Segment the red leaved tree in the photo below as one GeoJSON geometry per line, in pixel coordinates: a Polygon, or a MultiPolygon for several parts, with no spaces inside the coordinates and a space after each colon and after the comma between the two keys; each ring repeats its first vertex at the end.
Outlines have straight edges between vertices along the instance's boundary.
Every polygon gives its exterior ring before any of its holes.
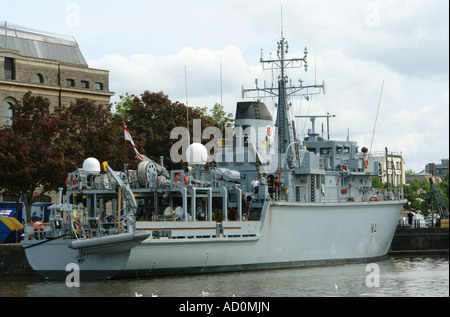
{"type": "Polygon", "coordinates": [[[0,190],[8,192],[15,196],[23,198],[26,209],[27,221],[31,221],[31,208],[33,201],[33,195],[37,189],[41,189],[45,192],[55,190],[63,184],[67,176],[67,165],[72,163],[66,161],[64,154],[65,142],[60,138],[60,134],[69,122],[65,112],[57,111],[50,111],[50,105],[49,100],[40,96],[34,96],[29,92],[23,96],[22,102],[11,106],[13,113],[13,122],[11,127],[0,130],[0,190]]]}
{"type": "MultiPolygon", "coordinates": [[[[118,158],[117,151],[115,146],[116,140],[113,134],[112,115],[109,104],[97,104],[93,101],[88,99],[77,99],[75,102],[71,103],[67,110],[70,120],[70,124],[62,134],[67,143],[68,150],[66,156],[75,162],[79,168],[87,157],[93,157],[97,159],[101,162],[106,161],[113,162],[118,158]]],[[[121,128],[120,124],[117,128],[121,128]]],[[[123,142],[123,138],[119,139],[123,142]]]]}
{"type": "MultiPolygon", "coordinates": [[[[135,96],[129,102],[128,108],[121,114],[126,118],[128,127],[139,152],[146,155],[150,158],[159,163],[161,155],[165,158],[164,163],[165,167],[169,169],[179,169],[185,167],[185,164],[172,162],[170,158],[170,149],[177,140],[170,139],[171,132],[175,127],[187,127],[187,110],[189,113],[189,124],[192,141],[193,119],[201,119],[201,127],[202,131],[212,123],[203,117],[201,111],[197,108],[187,107],[183,104],[178,102],[173,102],[162,92],[157,93],[146,91],[139,98],[135,96]]],[[[128,149],[128,157],[131,159],[134,155],[130,146],[128,149]]]]}

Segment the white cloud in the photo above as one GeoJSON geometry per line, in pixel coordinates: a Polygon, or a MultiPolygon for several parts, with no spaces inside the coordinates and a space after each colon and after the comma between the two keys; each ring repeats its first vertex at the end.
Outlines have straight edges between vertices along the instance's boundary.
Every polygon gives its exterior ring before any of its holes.
{"type": "MultiPolygon", "coordinates": [[[[338,139],[346,138],[349,129],[351,139],[357,140],[360,146],[370,147],[382,82],[385,81],[373,143],[373,151],[383,151],[386,145],[390,151],[403,153],[408,168],[419,171],[429,162],[437,162],[448,156],[448,110],[449,104],[448,81],[448,2],[440,0],[374,1],[317,1],[311,2],[283,0],[284,33],[290,45],[290,56],[303,56],[303,47],[308,45],[310,66],[308,74],[289,70],[289,76],[294,81],[301,77],[306,83],[318,82],[325,80],[328,93],[324,96],[315,96],[310,103],[303,100],[295,100],[293,114],[323,114],[329,112],[338,116],[330,121],[332,137],[338,139]]],[[[258,78],[261,86],[277,80],[277,74],[269,72],[263,74],[259,62],[259,49],[263,48],[265,56],[276,51],[276,41],[280,35],[280,3],[256,0],[228,1],[213,2],[193,1],[181,2],[173,1],[139,5],[134,21],[130,20],[130,14],[124,14],[124,23],[115,23],[111,35],[122,40],[114,42],[107,37],[101,43],[110,51],[87,63],[92,67],[109,69],[111,89],[118,94],[126,92],[140,94],[145,90],[164,91],[172,101],[185,102],[184,68],[187,67],[189,106],[211,106],[221,99],[220,66],[222,62],[222,83],[223,103],[228,111],[234,113],[235,103],[241,99],[241,85],[250,88],[254,87],[254,78],[258,78]],[[143,19],[146,11],[151,18],[143,19]]],[[[100,20],[107,24],[119,16],[117,8],[100,20]]],[[[304,131],[305,120],[297,120],[298,131],[304,131]]],[[[84,18],[85,27],[90,29],[91,19],[84,18]]],[[[274,99],[267,99],[266,103],[273,110],[274,99]]],[[[307,120],[306,131],[310,124],[307,120]]]]}
{"type": "Polygon", "coordinates": [[[158,56],[151,54],[137,54],[127,57],[116,54],[109,54],[98,60],[92,60],[88,62],[91,67],[110,70],[110,90],[115,91],[117,96],[126,92],[139,95],[146,90],[155,91],[163,91],[173,101],[186,102],[186,88],[185,73],[187,80],[187,88],[188,102],[190,106],[213,106],[216,102],[220,103],[221,93],[227,111],[234,113],[235,101],[240,98],[240,85],[255,77],[260,68],[249,67],[243,59],[241,50],[234,46],[229,46],[221,50],[184,48],[174,55],[158,56]],[[220,70],[222,64],[222,82],[221,84],[220,70]]]}
{"type": "MultiPolygon", "coordinates": [[[[290,56],[303,56],[303,47],[308,46],[310,67],[308,73],[288,71],[293,81],[302,78],[307,83],[315,82],[314,60],[317,60],[317,83],[325,80],[327,87],[326,96],[314,96],[311,103],[298,99],[293,102],[296,109],[292,114],[325,114],[329,112],[338,116],[330,121],[332,137],[338,139],[346,138],[348,128],[351,137],[362,146],[370,147],[382,80],[385,84],[373,144],[373,151],[383,151],[386,145],[390,151],[403,152],[407,167],[419,171],[429,162],[436,162],[449,157],[449,91],[448,87],[449,51],[449,2],[445,0],[339,0],[304,1],[292,0],[275,1],[265,0],[176,0],[94,1],[80,0],[65,2],[20,0],[7,3],[1,0],[2,19],[11,23],[42,30],[74,36],[90,67],[110,70],[110,88],[118,95],[125,92],[140,94],[145,90],[165,92],[172,101],[185,102],[184,68],[187,68],[189,106],[212,106],[221,99],[220,66],[222,62],[222,83],[223,103],[228,112],[234,112],[235,105],[241,98],[241,85],[247,88],[254,88],[254,79],[258,77],[260,86],[278,78],[270,72],[263,74],[259,62],[261,48],[266,55],[276,52],[276,42],[280,36],[280,5],[283,4],[284,34],[290,45],[290,56]],[[76,4],[79,10],[79,26],[71,26],[66,23],[69,14],[66,10],[68,2],[76,4]]],[[[298,120],[298,131],[309,128],[309,121],[298,120]]],[[[274,100],[267,99],[267,104],[272,111],[274,100]]]]}
{"type": "MultiPolygon", "coordinates": [[[[331,121],[331,131],[333,139],[344,139],[350,131],[350,137],[358,142],[361,147],[370,147],[380,95],[381,83],[385,81],[373,144],[373,152],[383,151],[386,145],[390,151],[403,153],[408,167],[418,171],[422,169],[425,162],[432,161],[437,152],[443,157],[448,156],[448,136],[441,131],[448,128],[448,90],[425,97],[421,96],[427,91],[434,91],[434,82],[407,78],[377,63],[372,63],[346,56],[343,52],[336,50],[317,54],[317,77],[319,83],[326,78],[327,95],[315,96],[310,103],[300,100],[294,101],[293,115],[322,115],[329,112],[338,116],[331,121]],[[415,99],[416,93],[420,98],[415,99]]],[[[200,49],[185,48],[173,55],[159,56],[148,54],[138,54],[127,57],[115,54],[108,55],[99,60],[88,62],[93,67],[110,69],[111,89],[120,94],[125,92],[140,94],[145,90],[165,92],[171,100],[185,102],[185,87],[184,70],[186,65],[188,78],[188,97],[190,106],[211,106],[220,100],[220,63],[222,63],[223,97],[226,110],[233,113],[236,102],[240,100],[240,84],[252,89],[256,76],[261,84],[265,80],[269,86],[273,77],[271,72],[262,73],[261,67],[248,65],[242,56],[241,50],[234,46],[229,46],[222,50],[200,49]]],[[[306,83],[313,83],[315,79],[314,67],[311,63],[309,72],[289,71],[291,79],[303,78],[306,83]]],[[[305,131],[310,127],[309,121],[302,120],[297,119],[298,132],[305,131]]],[[[270,109],[274,110],[273,104],[277,101],[270,98],[265,101],[270,109]]],[[[292,53],[293,57],[301,53],[292,53]]],[[[316,129],[320,129],[320,122],[316,129]]]]}

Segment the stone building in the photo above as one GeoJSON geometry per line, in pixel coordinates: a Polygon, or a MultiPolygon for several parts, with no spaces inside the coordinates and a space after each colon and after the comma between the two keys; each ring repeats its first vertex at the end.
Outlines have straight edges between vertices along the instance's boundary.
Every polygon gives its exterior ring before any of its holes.
{"type": "Polygon", "coordinates": [[[109,91],[109,71],[89,68],[75,40],[59,35],[55,35],[29,29],[15,25],[5,23],[0,24],[0,128],[11,125],[12,112],[10,106],[20,101],[25,93],[30,91],[34,94],[48,98],[53,108],[67,106],[78,98],[88,98],[100,104],[109,103],[113,93],[109,91]]]}
{"type": "Polygon", "coordinates": [[[373,157],[379,160],[381,164],[381,178],[382,183],[388,183],[394,186],[400,186],[406,182],[405,173],[405,163],[402,154],[393,152],[389,153],[383,152],[376,152],[372,153],[373,157]]]}
{"type": "Polygon", "coordinates": [[[440,164],[432,163],[428,163],[425,167],[425,172],[430,174],[434,176],[440,176],[442,177],[449,173],[449,159],[447,158],[445,159],[441,159],[441,163],[440,164]]]}

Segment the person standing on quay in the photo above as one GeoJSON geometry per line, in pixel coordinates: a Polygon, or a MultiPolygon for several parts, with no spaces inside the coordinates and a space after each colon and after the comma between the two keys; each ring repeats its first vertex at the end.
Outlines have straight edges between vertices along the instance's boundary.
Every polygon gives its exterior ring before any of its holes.
{"type": "Polygon", "coordinates": [[[414,214],[410,211],[407,216],[408,218],[409,227],[412,228],[413,222],[414,214]]]}

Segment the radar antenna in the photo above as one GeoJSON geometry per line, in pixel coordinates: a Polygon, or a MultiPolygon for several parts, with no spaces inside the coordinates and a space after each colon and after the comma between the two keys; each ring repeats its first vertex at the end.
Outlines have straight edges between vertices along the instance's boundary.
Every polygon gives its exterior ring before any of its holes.
{"type": "MultiPolygon", "coordinates": [[[[321,86],[316,84],[310,85],[304,85],[302,79],[298,80],[298,85],[288,80],[287,69],[302,68],[307,72],[308,68],[308,60],[307,62],[308,51],[305,46],[303,58],[286,58],[289,48],[289,44],[283,36],[277,43],[277,58],[273,58],[269,55],[269,59],[264,59],[262,50],[260,60],[264,70],[272,70],[275,68],[279,70],[280,74],[278,78],[278,87],[258,87],[251,89],[242,89],[242,96],[249,98],[262,99],[260,94],[262,91],[264,96],[273,97],[278,97],[277,110],[277,115],[275,125],[278,129],[278,144],[280,153],[284,154],[289,146],[294,140],[294,135],[292,122],[290,115],[288,98],[295,96],[301,96],[308,100],[312,95],[317,94],[324,90],[324,82],[321,86]]],[[[280,163],[285,160],[279,160],[280,163]]]]}

